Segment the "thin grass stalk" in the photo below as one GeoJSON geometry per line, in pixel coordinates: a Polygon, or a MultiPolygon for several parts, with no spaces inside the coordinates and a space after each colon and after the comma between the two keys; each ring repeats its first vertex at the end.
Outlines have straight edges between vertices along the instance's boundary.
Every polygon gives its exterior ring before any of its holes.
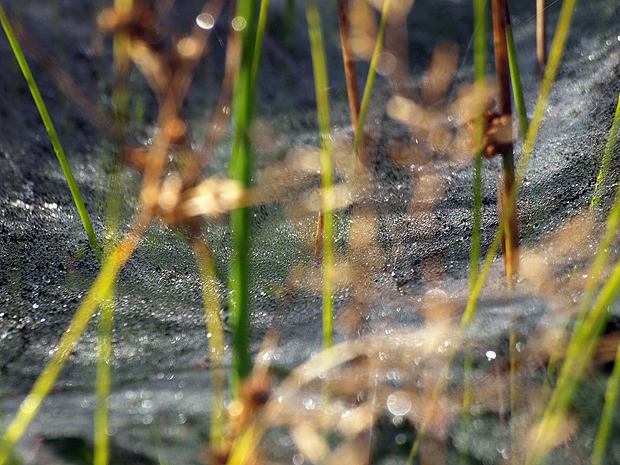
{"type": "Polygon", "coordinates": [[[21,47],[8,18],[0,2],[0,21],[6,34],[18,63],[30,90],[36,105],[63,171],[72,196],[75,203],[84,228],[87,234],[91,247],[97,258],[101,263],[102,257],[102,253],[81,195],[65,154],[64,150],[45,104],[39,90],[21,47]]]}
{"type": "MultiPolygon", "coordinates": [[[[474,158],[473,177],[473,205],[472,238],[470,254],[470,262],[469,285],[471,290],[477,278],[480,246],[482,199],[482,153],[479,149],[474,158]]],[[[485,0],[474,0],[474,58],[475,84],[477,89],[481,90],[486,76],[487,56],[487,12],[485,0]]],[[[483,138],[483,114],[477,114],[475,120],[474,147],[481,147],[483,138]]]]}
{"type": "Polygon", "coordinates": [[[4,465],[16,443],[20,440],[55,383],[57,378],[67,359],[71,354],[97,308],[109,295],[118,274],[133,253],[146,227],[142,226],[135,229],[126,234],[119,244],[105,261],[98,275],[85,298],[78,308],[69,326],[63,335],[53,356],[37,379],[29,394],[21,404],[16,416],[7,429],[0,443],[0,465],[4,465]]]}
{"type": "MultiPolygon", "coordinates": [[[[115,309],[114,300],[115,291],[113,285],[105,299],[101,302],[98,329],[98,343],[96,387],[97,404],[95,414],[94,465],[107,465],[110,460],[108,427],[109,423],[108,399],[111,383],[111,364],[113,355],[112,344],[112,335],[115,309]]],[[[115,170],[112,175],[108,194],[106,211],[107,217],[105,232],[104,254],[107,259],[118,243],[120,227],[121,204],[122,196],[118,171],[119,166],[115,166],[115,170]]]]}
{"type": "MultiPolygon", "coordinates": [[[[238,396],[239,383],[250,374],[251,365],[248,342],[249,334],[249,320],[250,266],[249,254],[251,219],[249,207],[232,210],[230,222],[234,251],[230,267],[230,292],[231,322],[234,334],[233,370],[231,374],[231,386],[234,397],[238,396]]],[[[230,164],[230,176],[241,183],[244,188],[249,188],[251,177],[251,147],[249,133],[253,115],[255,83],[253,79],[253,70],[257,15],[257,2],[253,0],[240,0],[237,5],[237,21],[245,21],[240,32],[242,42],[241,49],[241,59],[234,93],[233,112],[236,128],[230,164]]]]}
{"type": "Polygon", "coordinates": [[[354,55],[351,46],[351,38],[348,0],[338,0],[338,16],[343,62],[344,65],[348,99],[353,131],[357,128],[360,110],[359,88],[358,86],[354,55]]]}
{"type": "Polygon", "coordinates": [[[527,133],[529,125],[521,81],[517,56],[512,31],[511,23],[509,20],[506,24],[506,31],[507,47],[511,80],[515,105],[515,109],[518,119],[521,133],[521,137],[525,137],[527,133]]]}
{"type": "MultiPolygon", "coordinates": [[[[510,90],[510,81],[511,71],[508,47],[509,25],[509,14],[506,0],[493,0],[493,26],[496,69],[498,84],[498,103],[500,115],[512,117],[510,90]]],[[[510,205],[511,214],[501,214],[501,221],[504,225],[504,238],[503,247],[507,284],[510,289],[519,268],[518,233],[518,226],[515,205],[510,205]]],[[[517,336],[515,332],[515,326],[511,311],[509,327],[510,389],[510,426],[512,443],[515,443],[517,404],[519,393],[516,372],[516,348],[517,336]]],[[[510,194],[514,189],[515,180],[513,147],[511,142],[503,154],[503,182],[501,199],[498,199],[498,207],[501,212],[507,211],[510,194]]],[[[516,462],[520,460],[515,456],[516,462]]],[[[518,451],[513,450],[513,455],[518,451]]]]}
{"type": "Polygon", "coordinates": [[[618,398],[620,393],[620,344],[615,358],[613,371],[608,382],[602,414],[597,435],[595,440],[591,462],[592,465],[602,465],[606,450],[611,430],[613,419],[616,413],[616,406],[618,402],[618,398]]]}
{"type": "Polygon", "coordinates": [[[264,32],[266,27],[269,4],[269,0],[261,0],[258,18],[258,23],[257,25],[252,64],[251,81],[256,85],[262,50],[264,32]]]}
{"type": "MultiPolygon", "coordinates": [[[[113,355],[112,344],[112,336],[115,306],[114,301],[115,290],[113,284],[109,293],[100,305],[96,385],[97,404],[95,414],[95,432],[93,465],[107,465],[110,461],[108,428],[109,422],[109,413],[107,404],[111,383],[111,364],[113,355]]],[[[114,114],[118,128],[128,121],[129,82],[128,77],[130,66],[129,52],[130,44],[130,38],[126,32],[118,32],[114,35],[113,44],[114,70],[117,78],[117,82],[113,90],[114,114]]],[[[110,237],[105,246],[105,252],[106,258],[112,250],[119,230],[120,207],[121,195],[117,185],[111,187],[108,204],[108,216],[110,223],[107,227],[106,236],[110,237]]],[[[121,16],[128,17],[133,6],[133,0],[115,0],[114,5],[116,12],[121,16]]],[[[118,183],[117,177],[113,176],[112,183],[118,183]]]]}
{"type": "Polygon", "coordinates": [[[537,62],[539,75],[543,77],[547,59],[546,34],[546,0],[536,0],[536,33],[537,55],[537,62]]]}
{"type": "Polygon", "coordinates": [[[590,206],[590,213],[592,214],[601,209],[601,203],[603,195],[603,189],[607,182],[610,176],[615,162],[614,158],[617,158],[617,150],[620,131],[620,95],[619,99],[614,117],[610,130],[603,157],[599,174],[595,186],[594,192],[590,206]]]}
{"type": "MultiPolygon", "coordinates": [[[[474,155],[473,180],[472,233],[470,255],[469,289],[472,290],[478,275],[478,266],[480,250],[481,221],[482,211],[482,164],[483,158],[482,151],[478,150],[474,155]]],[[[487,9],[485,0],[474,0],[474,63],[475,83],[476,89],[481,90],[486,76],[487,56],[487,9]]],[[[464,365],[464,379],[463,414],[461,420],[461,431],[467,431],[471,417],[469,413],[473,395],[472,385],[473,361],[468,348],[464,365]]],[[[475,117],[474,136],[474,147],[482,147],[483,133],[483,116],[481,112],[475,117]]],[[[465,460],[465,456],[461,456],[461,461],[465,460]]]]}
{"type": "MultiPolygon", "coordinates": [[[[506,29],[509,22],[508,8],[505,0],[493,0],[493,25],[496,69],[498,86],[498,104],[500,116],[512,116],[510,90],[510,70],[506,34],[506,29]]],[[[505,264],[508,286],[511,287],[513,278],[518,272],[519,267],[518,244],[518,227],[515,207],[512,206],[510,215],[502,217],[502,221],[506,222],[503,249],[505,256],[505,264]]],[[[514,160],[512,148],[512,143],[503,154],[503,189],[501,201],[501,211],[508,211],[507,204],[515,182],[514,167],[514,160]]]]}
{"type": "MultiPolygon", "coordinates": [[[[131,43],[129,33],[121,31],[115,33],[113,39],[114,72],[117,80],[112,91],[113,95],[113,112],[119,126],[124,126],[128,121],[129,93],[129,82],[130,60],[129,55],[131,43]]],[[[129,17],[133,6],[133,0],[114,0],[114,8],[119,17],[129,17]]]]}
{"type": "Polygon", "coordinates": [[[224,451],[226,436],[226,410],[225,406],[226,394],[226,376],[224,367],[225,343],[224,330],[220,315],[220,304],[217,287],[217,281],[212,254],[205,237],[201,237],[200,234],[194,234],[192,241],[198,267],[200,273],[206,321],[207,336],[209,348],[209,362],[211,381],[211,400],[212,406],[211,410],[210,441],[211,447],[215,452],[224,451]]]}
{"type": "Polygon", "coordinates": [[[370,64],[367,80],[365,86],[360,109],[359,117],[355,131],[353,150],[359,159],[359,150],[362,142],[363,136],[364,125],[374,84],[378,62],[383,46],[388,15],[390,10],[391,0],[385,0],[383,4],[382,13],[376,42],[370,64]]]}
{"type": "Polygon", "coordinates": [[[114,303],[114,285],[112,285],[108,296],[104,298],[100,306],[98,344],[96,387],[97,404],[95,414],[95,429],[93,465],[108,465],[110,456],[109,453],[109,437],[108,433],[109,417],[109,413],[107,405],[107,400],[110,392],[111,378],[111,362],[113,354],[112,349],[112,334],[115,308],[114,303]]]}
{"type": "Polygon", "coordinates": [[[320,14],[316,0],[306,0],[306,13],[309,31],[314,77],[319,128],[321,139],[321,210],[323,217],[322,263],[323,267],[323,310],[323,347],[328,348],[332,346],[333,330],[333,288],[335,259],[334,254],[333,231],[334,221],[333,162],[329,100],[329,90],[327,68],[320,14]]]}

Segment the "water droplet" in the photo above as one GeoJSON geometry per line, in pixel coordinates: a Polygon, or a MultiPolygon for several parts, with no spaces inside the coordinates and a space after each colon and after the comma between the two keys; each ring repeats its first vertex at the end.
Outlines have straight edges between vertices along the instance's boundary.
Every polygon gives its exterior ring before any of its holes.
{"type": "Polygon", "coordinates": [[[208,13],[202,13],[198,15],[196,19],[197,25],[203,29],[208,30],[212,29],[214,27],[215,21],[212,15],[208,13]]]}
{"type": "Polygon", "coordinates": [[[245,28],[247,23],[245,18],[241,17],[242,16],[238,16],[234,18],[233,19],[231,23],[231,24],[234,30],[240,32],[238,31],[242,31],[245,28]]]}
{"type": "Polygon", "coordinates": [[[486,356],[489,361],[494,360],[497,356],[497,354],[492,350],[487,350],[485,353],[486,356]]]}
{"type": "Polygon", "coordinates": [[[410,398],[406,392],[400,391],[396,391],[388,396],[387,401],[387,406],[389,411],[394,415],[398,416],[402,416],[409,412],[411,408],[412,403],[410,398]]]}

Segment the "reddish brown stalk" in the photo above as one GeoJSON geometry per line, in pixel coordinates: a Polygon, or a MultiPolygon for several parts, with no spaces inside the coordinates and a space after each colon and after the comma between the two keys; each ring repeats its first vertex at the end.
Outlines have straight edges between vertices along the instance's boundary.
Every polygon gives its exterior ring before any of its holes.
{"type": "MultiPolygon", "coordinates": [[[[511,117],[511,100],[509,64],[506,39],[506,26],[509,20],[509,15],[506,0],[493,0],[493,24],[496,68],[498,87],[498,104],[500,117],[504,116],[511,117]]],[[[516,208],[509,208],[507,203],[510,198],[510,194],[515,187],[514,164],[512,149],[512,143],[503,152],[503,189],[501,201],[501,211],[512,211],[509,219],[502,219],[505,223],[505,231],[503,239],[503,248],[507,280],[510,287],[513,277],[518,273],[519,267],[518,242],[518,226],[516,212],[516,208]]]]}
{"type": "Polygon", "coordinates": [[[346,81],[348,98],[352,122],[352,126],[354,131],[357,126],[360,109],[360,103],[359,92],[356,73],[354,56],[352,51],[350,35],[350,23],[347,0],[338,0],[338,14],[340,34],[346,81]]]}
{"type": "Polygon", "coordinates": [[[547,59],[546,34],[546,0],[536,0],[536,33],[537,55],[537,61],[539,74],[542,79],[547,59]]]}
{"type": "Polygon", "coordinates": [[[319,210],[317,226],[316,240],[314,254],[314,260],[313,265],[316,267],[320,266],[322,262],[323,248],[323,212],[319,210]]]}

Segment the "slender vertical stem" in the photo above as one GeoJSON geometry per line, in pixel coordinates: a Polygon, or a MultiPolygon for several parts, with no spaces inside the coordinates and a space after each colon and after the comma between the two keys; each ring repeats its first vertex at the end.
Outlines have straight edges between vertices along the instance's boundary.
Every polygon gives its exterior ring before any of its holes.
{"type": "Polygon", "coordinates": [[[593,195],[590,206],[590,213],[593,214],[600,209],[605,186],[609,183],[612,172],[612,168],[618,162],[617,149],[620,132],[620,95],[616,110],[605,148],[599,174],[597,178],[593,195]]]}
{"type": "Polygon", "coordinates": [[[362,142],[364,125],[366,116],[369,106],[377,67],[380,54],[383,48],[383,44],[387,22],[388,15],[390,10],[391,0],[385,0],[382,11],[377,38],[370,64],[369,72],[365,86],[360,109],[359,117],[355,134],[353,150],[359,157],[359,150],[362,142]]]}
{"type": "Polygon", "coordinates": [[[521,133],[521,137],[525,137],[529,126],[523,91],[521,83],[519,67],[516,52],[510,21],[508,21],[506,25],[506,30],[508,54],[511,80],[516,111],[519,123],[521,133]]]}
{"type": "Polygon", "coordinates": [[[620,391],[620,344],[617,350],[612,373],[609,379],[607,389],[605,395],[605,402],[594,446],[591,462],[592,465],[602,465],[605,454],[614,417],[616,413],[616,407],[620,391]]]}
{"type": "MultiPolygon", "coordinates": [[[[513,150],[511,142],[503,153],[503,182],[501,199],[500,220],[504,225],[504,235],[503,248],[507,281],[509,289],[512,285],[513,278],[518,272],[519,265],[518,246],[518,229],[516,213],[516,199],[512,194],[515,189],[515,176],[513,150]]],[[[510,67],[507,40],[507,32],[509,21],[509,15],[506,0],[493,0],[493,23],[496,69],[498,84],[498,103],[500,116],[512,117],[510,86],[510,67]]],[[[518,389],[516,375],[516,351],[515,347],[517,340],[513,318],[510,314],[510,336],[509,341],[510,363],[510,380],[511,434],[513,445],[515,442],[518,389]]],[[[513,454],[518,453],[515,448],[513,454]]]]}
{"type": "Polygon", "coordinates": [[[328,348],[332,346],[333,320],[333,299],[332,295],[334,274],[333,213],[334,198],[333,189],[333,169],[332,150],[327,67],[320,16],[316,0],[306,0],[306,12],[309,30],[319,125],[321,140],[321,211],[323,215],[323,261],[323,348],[328,348]]]}
{"type": "MultiPolygon", "coordinates": [[[[479,150],[475,155],[474,163],[473,184],[473,212],[472,239],[470,255],[470,266],[469,283],[471,289],[477,279],[480,244],[481,215],[482,203],[482,154],[479,150]]],[[[487,29],[487,12],[485,0],[474,0],[474,54],[475,82],[476,90],[482,90],[486,73],[487,47],[486,33],[487,29]]],[[[474,147],[482,147],[483,129],[482,114],[477,114],[475,122],[474,147]]]]}
{"type": "MultiPolygon", "coordinates": [[[[249,188],[251,177],[251,147],[249,132],[253,114],[255,83],[253,79],[255,44],[257,25],[257,2],[253,0],[240,0],[237,5],[237,17],[233,19],[241,36],[241,60],[234,93],[233,111],[236,128],[230,165],[230,176],[241,183],[244,188],[249,188]]],[[[230,267],[230,295],[231,321],[234,332],[234,369],[231,375],[231,386],[234,396],[238,395],[239,382],[250,374],[251,365],[248,342],[249,332],[249,296],[250,290],[249,251],[251,220],[249,207],[235,209],[231,214],[231,230],[234,252],[230,267]]]]}
{"type": "Polygon", "coordinates": [[[360,110],[359,91],[357,80],[354,57],[351,46],[350,27],[348,0],[338,0],[338,13],[340,36],[347,88],[347,92],[352,123],[353,130],[355,131],[357,127],[360,110]]]}
{"type": "MultiPolygon", "coordinates": [[[[483,156],[479,149],[475,155],[473,169],[473,209],[472,234],[470,255],[469,288],[472,290],[478,275],[478,266],[480,246],[482,200],[482,166],[483,156]]],[[[487,62],[487,9],[485,0],[474,0],[474,66],[476,91],[481,94],[485,79],[487,62]]],[[[464,382],[463,413],[461,421],[461,431],[467,431],[469,427],[470,417],[469,413],[473,395],[472,386],[473,360],[469,348],[465,347],[466,357],[464,367],[464,382]]],[[[474,139],[474,147],[482,147],[483,131],[483,116],[481,112],[475,116],[474,139]]],[[[466,461],[465,457],[461,456],[461,461],[466,461]]]]}
{"type": "Polygon", "coordinates": [[[211,400],[212,406],[211,411],[210,442],[212,450],[219,452],[224,449],[226,434],[225,383],[226,378],[224,367],[225,343],[223,326],[220,315],[220,303],[217,288],[217,280],[211,251],[205,237],[201,235],[199,231],[193,231],[192,243],[200,275],[203,294],[203,302],[207,326],[209,352],[208,356],[211,380],[211,400]]]}
{"type": "MultiPolygon", "coordinates": [[[[493,23],[496,69],[498,84],[498,103],[500,116],[511,116],[510,71],[506,34],[506,28],[509,18],[506,0],[493,0],[493,23]]],[[[518,246],[518,235],[516,209],[514,205],[508,206],[515,183],[514,160],[511,145],[503,155],[503,178],[502,211],[506,212],[511,211],[510,215],[504,219],[505,223],[504,247],[506,274],[509,287],[513,278],[518,272],[519,267],[518,246]]]]}
{"type": "Polygon", "coordinates": [[[536,38],[537,60],[538,70],[541,77],[543,76],[547,60],[546,33],[546,0],[536,0],[536,38]]]}
{"type": "MultiPolygon", "coordinates": [[[[128,121],[129,93],[129,82],[130,60],[129,56],[131,43],[130,38],[126,31],[116,32],[113,38],[114,71],[116,76],[116,81],[113,91],[113,98],[114,114],[118,127],[124,127],[128,121]]],[[[133,7],[133,0],[114,0],[114,7],[117,14],[121,17],[128,17],[133,7]]]]}

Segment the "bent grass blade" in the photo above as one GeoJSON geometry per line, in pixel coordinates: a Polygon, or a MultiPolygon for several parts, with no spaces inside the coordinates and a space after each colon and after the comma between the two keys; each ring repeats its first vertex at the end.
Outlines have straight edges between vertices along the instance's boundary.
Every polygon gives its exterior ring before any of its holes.
{"type": "Polygon", "coordinates": [[[102,253],[80,192],[70,167],[63,148],[50,116],[21,47],[8,18],[0,2],[0,21],[6,34],[18,63],[30,90],[36,105],[63,171],[68,185],[93,251],[100,262],[102,261],[102,253]]]}

